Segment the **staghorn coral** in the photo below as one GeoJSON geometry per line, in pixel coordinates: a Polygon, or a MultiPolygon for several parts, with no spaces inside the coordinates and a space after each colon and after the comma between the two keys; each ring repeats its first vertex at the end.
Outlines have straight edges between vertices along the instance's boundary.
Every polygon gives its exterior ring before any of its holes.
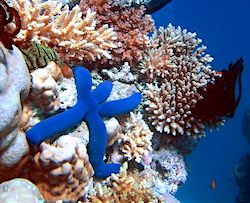
{"type": "Polygon", "coordinates": [[[112,60],[107,61],[104,57],[100,62],[93,64],[89,64],[90,67],[101,65],[103,67],[109,67],[122,65],[123,61],[127,61],[131,65],[137,65],[142,58],[143,51],[148,47],[148,39],[147,35],[153,30],[153,20],[149,15],[145,15],[145,9],[143,6],[138,8],[118,8],[120,7],[110,5],[107,0],[99,0],[101,1],[93,0],[81,0],[80,5],[82,11],[85,13],[89,7],[97,13],[97,27],[99,27],[103,24],[107,24],[114,29],[117,34],[118,42],[116,42],[117,48],[112,50],[112,60]]]}
{"type": "Polygon", "coordinates": [[[42,0],[31,0],[27,1],[23,0],[13,0],[13,6],[19,13],[22,20],[22,26],[20,31],[14,40],[21,48],[25,48],[30,45],[32,41],[34,41],[48,47],[54,48],[55,51],[63,58],[65,62],[72,63],[79,63],[82,59],[93,61],[99,60],[103,57],[111,60],[110,50],[117,47],[113,43],[116,39],[116,35],[112,28],[110,28],[105,24],[96,29],[95,23],[96,13],[91,11],[90,9],[86,10],[86,16],[82,18],[82,13],[78,5],[69,10],[68,5],[62,6],[62,4],[58,4],[55,0],[43,2],[42,0]]]}
{"type": "Polygon", "coordinates": [[[129,160],[134,160],[139,163],[140,161],[141,163],[142,158],[148,155],[152,150],[152,145],[151,141],[153,134],[150,130],[148,126],[144,121],[142,118],[142,114],[140,113],[135,114],[131,112],[129,117],[125,123],[124,130],[123,128],[124,133],[118,141],[119,147],[116,147],[120,149],[123,154],[123,156],[129,160]]]}
{"type": "Polygon", "coordinates": [[[50,61],[54,61],[57,65],[61,66],[62,64],[61,60],[53,49],[49,48],[39,44],[32,42],[30,47],[27,49],[23,49],[22,52],[24,56],[24,58],[29,69],[29,71],[36,70],[36,69],[45,67],[50,61]]]}
{"type": "Polygon", "coordinates": [[[152,82],[147,85],[144,91],[146,99],[145,104],[147,105],[146,110],[149,115],[148,117],[152,124],[158,132],[173,135],[185,135],[197,137],[201,137],[204,136],[205,123],[200,119],[192,116],[192,110],[195,106],[203,97],[198,91],[198,89],[202,89],[206,90],[207,84],[215,82],[215,77],[220,77],[217,73],[211,69],[210,62],[214,59],[204,52],[206,48],[204,45],[200,46],[201,40],[196,38],[196,33],[191,33],[181,29],[180,27],[176,28],[169,24],[166,29],[161,28],[152,36],[151,43],[152,48],[148,49],[140,66],[141,78],[145,82],[152,82]]]}
{"type": "Polygon", "coordinates": [[[121,169],[120,174],[114,174],[106,180],[101,183],[97,183],[95,189],[96,187],[96,194],[91,195],[88,202],[95,203],[99,203],[106,202],[113,203],[120,202],[118,203],[137,202],[147,202],[158,203],[163,202],[161,198],[156,196],[152,190],[147,186],[147,181],[140,177],[138,173],[128,174],[127,169],[127,163],[125,163],[121,169]]]}
{"type": "Polygon", "coordinates": [[[93,169],[89,161],[88,155],[86,149],[86,145],[82,143],[81,138],[64,135],[66,136],[62,136],[52,144],[50,144],[43,142],[40,146],[40,151],[35,155],[33,159],[33,163],[30,167],[28,176],[36,185],[43,196],[47,201],[54,201],[62,199],[76,202],[75,201],[81,197],[87,194],[89,188],[92,183],[92,177],[94,173],[93,169]]]}

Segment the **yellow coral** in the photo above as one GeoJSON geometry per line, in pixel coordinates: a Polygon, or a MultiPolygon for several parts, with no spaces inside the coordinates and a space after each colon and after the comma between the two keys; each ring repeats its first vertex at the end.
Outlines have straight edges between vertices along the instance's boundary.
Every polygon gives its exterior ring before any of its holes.
{"type": "Polygon", "coordinates": [[[13,0],[13,6],[18,11],[22,21],[22,26],[18,35],[16,36],[15,41],[20,47],[24,48],[30,45],[31,41],[33,41],[52,48],[65,59],[66,62],[80,62],[82,59],[94,61],[103,57],[109,59],[111,58],[110,51],[112,49],[117,47],[113,42],[117,39],[116,34],[113,29],[108,27],[106,24],[96,30],[96,21],[95,23],[96,13],[89,9],[84,19],[82,17],[82,13],[78,5],[69,10],[69,5],[63,6],[54,0],[44,2],[41,0],[13,0]]]}
{"type": "Polygon", "coordinates": [[[141,178],[138,173],[128,174],[127,170],[128,166],[126,162],[121,169],[120,174],[114,174],[106,180],[101,183],[97,183],[96,188],[97,194],[90,196],[90,202],[93,203],[125,203],[129,202],[144,203],[157,203],[164,202],[160,198],[155,195],[153,191],[146,185],[146,180],[141,178]]]}

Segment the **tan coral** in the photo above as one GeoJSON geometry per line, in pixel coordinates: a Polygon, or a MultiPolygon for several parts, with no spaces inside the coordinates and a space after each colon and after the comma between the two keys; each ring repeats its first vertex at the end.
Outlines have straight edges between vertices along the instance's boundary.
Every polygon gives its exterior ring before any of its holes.
{"type": "Polygon", "coordinates": [[[31,127],[30,124],[30,122],[29,122],[32,115],[32,112],[30,108],[30,104],[29,102],[25,102],[23,105],[23,110],[20,122],[20,129],[21,129],[25,131],[30,127],[31,127]]]}
{"type": "Polygon", "coordinates": [[[96,29],[96,21],[95,23],[96,13],[88,9],[84,19],[82,19],[82,13],[78,5],[69,10],[68,5],[63,6],[54,0],[49,1],[35,0],[13,0],[13,6],[18,11],[22,21],[22,26],[20,31],[14,41],[22,48],[29,46],[32,40],[43,45],[54,48],[57,53],[63,58],[65,62],[75,63],[79,62],[83,59],[87,60],[94,61],[103,57],[109,59],[111,58],[110,51],[117,46],[113,43],[116,39],[116,35],[112,28],[104,24],[100,28],[96,29]]]}
{"type": "Polygon", "coordinates": [[[118,141],[118,142],[121,146],[120,145],[121,150],[124,154],[125,157],[129,160],[133,159],[137,162],[139,163],[143,157],[148,155],[152,150],[152,145],[151,141],[153,134],[150,130],[148,126],[142,118],[142,114],[140,113],[135,114],[131,112],[130,116],[126,122],[125,123],[125,129],[124,127],[125,134],[118,141]]]}
{"type": "Polygon", "coordinates": [[[199,87],[206,89],[206,85],[210,82],[213,82],[215,77],[217,76],[216,72],[211,69],[210,62],[214,59],[204,52],[207,47],[203,46],[198,47],[202,40],[196,38],[196,34],[181,29],[180,27],[176,28],[170,24],[166,29],[160,28],[158,32],[155,32],[151,40],[152,48],[148,50],[144,57],[143,61],[140,65],[142,77],[146,78],[146,82],[153,82],[148,84],[144,91],[146,100],[145,103],[147,105],[146,110],[148,113],[148,117],[157,131],[175,136],[178,135],[185,135],[197,137],[204,136],[205,125],[199,120],[193,118],[191,110],[202,97],[198,92],[199,87]]]}
{"type": "Polygon", "coordinates": [[[63,199],[65,201],[71,201],[76,202],[80,198],[87,194],[89,188],[92,183],[92,177],[94,173],[92,166],[90,165],[88,155],[86,149],[86,145],[82,143],[80,138],[65,135],[60,137],[59,139],[52,144],[48,144],[44,142],[40,145],[41,151],[37,153],[34,157],[34,165],[32,165],[29,173],[29,177],[36,185],[43,196],[47,201],[54,201],[63,199]]]}
{"type": "Polygon", "coordinates": [[[51,75],[54,79],[56,81],[60,82],[63,78],[64,77],[61,69],[54,61],[50,61],[52,62],[49,62],[45,68],[51,75]]]}
{"type": "Polygon", "coordinates": [[[120,174],[113,174],[106,180],[101,183],[97,183],[96,188],[96,195],[92,195],[90,198],[90,203],[116,203],[139,202],[156,203],[160,203],[164,201],[161,198],[156,196],[152,190],[147,186],[147,180],[140,177],[138,173],[128,174],[127,169],[127,163],[125,163],[121,169],[120,174]]]}
{"type": "Polygon", "coordinates": [[[58,89],[57,84],[53,77],[51,75],[47,70],[46,68],[41,68],[36,70],[31,73],[32,79],[32,86],[31,91],[29,97],[32,101],[39,105],[45,112],[54,112],[59,109],[60,105],[60,102],[58,96],[58,89]]]}
{"type": "Polygon", "coordinates": [[[144,50],[148,48],[149,39],[148,34],[153,31],[154,27],[153,26],[154,23],[152,17],[149,15],[145,15],[145,7],[143,6],[136,8],[120,8],[114,5],[109,4],[109,0],[80,0],[80,8],[84,14],[90,8],[97,13],[96,19],[97,27],[100,27],[103,23],[107,24],[113,28],[117,35],[119,41],[115,42],[117,48],[112,50],[112,59],[110,60],[103,58],[95,63],[90,64],[90,67],[95,66],[98,68],[101,68],[97,66],[106,67],[110,67],[122,65],[125,60],[131,65],[138,65],[142,58],[144,50]]]}

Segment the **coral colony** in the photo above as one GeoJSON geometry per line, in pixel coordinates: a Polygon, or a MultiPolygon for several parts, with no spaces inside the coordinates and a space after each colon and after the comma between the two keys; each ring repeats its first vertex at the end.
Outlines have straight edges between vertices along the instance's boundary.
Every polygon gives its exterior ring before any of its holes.
{"type": "Polygon", "coordinates": [[[59,113],[44,120],[36,125],[26,132],[27,139],[30,144],[39,144],[46,139],[66,131],[81,123],[82,120],[85,120],[89,129],[90,135],[88,147],[88,152],[90,160],[95,172],[95,176],[104,178],[111,175],[111,173],[118,173],[120,166],[117,164],[105,164],[103,161],[107,140],[107,135],[106,128],[101,118],[102,117],[112,117],[120,114],[124,114],[134,109],[141,101],[141,93],[136,93],[127,98],[115,101],[105,102],[105,101],[110,95],[112,88],[112,83],[107,81],[100,84],[96,89],[91,92],[92,82],[90,73],[87,69],[80,67],[73,67],[77,90],[77,104],[65,112],[59,113]]]}
{"type": "Polygon", "coordinates": [[[217,128],[229,118],[233,117],[241,98],[241,76],[243,69],[243,59],[230,64],[228,69],[219,72],[212,68],[210,64],[213,58],[205,52],[206,48],[196,34],[170,24],[166,27],[155,28],[153,19],[149,14],[171,1],[146,0],[83,0],[79,1],[69,0],[64,1],[56,0],[47,1],[39,0],[0,0],[0,202],[25,202],[29,203],[42,202],[122,202],[179,202],[174,196],[179,186],[187,181],[188,173],[184,158],[187,153],[191,153],[201,138],[205,136],[206,128],[217,128]],[[235,91],[237,82],[239,87],[238,96],[235,91]]]}

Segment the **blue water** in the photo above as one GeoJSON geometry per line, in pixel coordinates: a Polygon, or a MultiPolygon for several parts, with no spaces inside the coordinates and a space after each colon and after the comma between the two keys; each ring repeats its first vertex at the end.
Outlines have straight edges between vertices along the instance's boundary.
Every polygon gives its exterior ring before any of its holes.
{"type": "Polygon", "coordinates": [[[250,10],[250,0],[240,0],[236,1],[230,0],[173,0],[170,4],[153,14],[157,26],[167,26],[169,22],[176,26],[179,25],[183,28],[187,28],[189,31],[196,32],[199,38],[203,39],[203,44],[208,46],[207,52],[211,54],[215,59],[212,64],[215,69],[220,70],[228,67],[229,62],[234,61],[243,55],[245,68],[242,76],[243,92],[241,102],[233,119],[228,120],[225,126],[220,128],[219,132],[207,133],[207,137],[201,140],[198,146],[191,155],[187,157],[187,161],[191,166],[191,170],[188,180],[179,190],[176,196],[183,203],[234,203],[238,190],[237,186],[234,179],[233,171],[235,164],[237,164],[243,154],[250,151],[250,147],[242,135],[241,130],[243,114],[248,105],[250,107],[250,10]],[[209,187],[210,183],[214,178],[216,181],[216,189],[212,191],[209,187]]]}

